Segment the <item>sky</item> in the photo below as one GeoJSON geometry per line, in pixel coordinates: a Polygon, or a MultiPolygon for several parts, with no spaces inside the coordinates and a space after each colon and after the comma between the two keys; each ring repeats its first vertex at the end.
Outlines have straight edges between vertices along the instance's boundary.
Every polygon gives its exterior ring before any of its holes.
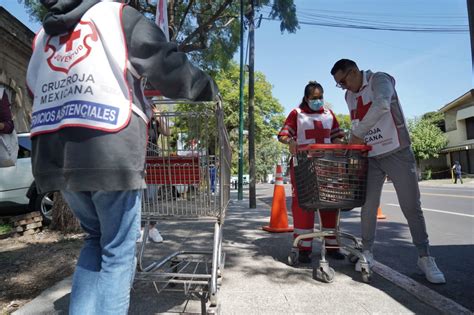
{"type": "MultiPolygon", "coordinates": [[[[405,115],[409,118],[431,111],[435,111],[462,95],[473,87],[473,79],[469,33],[456,34],[399,32],[335,28],[302,24],[295,34],[281,34],[278,21],[263,20],[260,27],[256,31],[255,50],[255,69],[264,73],[268,81],[273,84],[273,94],[285,108],[286,113],[298,105],[302,98],[305,85],[312,79],[321,83],[325,90],[324,99],[332,104],[334,112],[348,114],[344,98],[344,91],[336,87],[330,71],[335,62],[343,57],[354,60],[361,70],[383,71],[393,76],[396,81],[396,87],[405,115]]],[[[299,0],[295,0],[297,15],[307,20],[314,20],[314,15],[328,15],[369,21],[388,22],[399,25],[429,24],[436,25],[451,24],[468,26],[466,0],[299,0]]],[[[269,12],[267,8],[260,13],[269,12]]]]}
{"type": "MultiPolygon", "coordinates": [[[[311,80],[315,80],[322,84],[325,90],[324,99],[331,104],[335,113],[348,114],[344,98],[344,91],[336,87],[330,71],[334,63],[341,58],[347,58],[356,61],[360,69],[387,72],[395,78],[397,91],[406,117],[411,118],[439,109],[449,102],[461,96],[473,87],[473,79],[469,33],[431,33],[382,31],[327,27],[302,24],[295,34],[281,33],[278,21],[262,20],[260,27],[256,30],[255,49],[255,70],[264,73],[267,79],[273,86],[273,94],[285,108],[285,115],[298,105],[302,98],[305,85],[311,80]]],[[[466,0],[295,0],[299,21],[313,21],[317,19],[328,22],[341,21],[340,18],[349,19],[356,24],[367,23],[388,23],[393,26],[407,27],[457,25],[467,30],[468,22],[466,0]]],[[[24,8],[17,0],[0,0],[1,5],[36,33],[41,24],[31,21],[24,8]]],[[[264,7],[260,13],[267,17],[269,9],[264,7]]],[[[239,60],[238,52],[235,59],[239,60]]]]}

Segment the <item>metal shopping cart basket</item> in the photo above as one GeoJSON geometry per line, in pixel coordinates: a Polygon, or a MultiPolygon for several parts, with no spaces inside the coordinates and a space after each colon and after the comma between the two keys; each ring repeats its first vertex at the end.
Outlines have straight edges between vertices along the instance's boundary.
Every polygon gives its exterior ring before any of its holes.
{"type": "Polygon", "coordinates": [[[317,238],[321,240],[321,257],[318,268],[313,272],[316,278],[325,282],[333,282],[335,273],[325,258],[326,248],[341,248],[349,252],[349,258],[354,262],[361,258],[361,270],[363,282],[369,282],[371,274],[367,259],[361,252],[361,245],[356,236],[340,231],[340,212],[349,210],[363,205],[365,201],[368,164],[367,154],[371,147],[364,145],[319,144],[299,146],[295,160],[294,169],[297,197],[301,208],[308,211],[317,211],[320,228],[312,233],[300,235],[293,241],[293,247],[288,259],[289,265],[296,265],[298,257],[298,244],[302,239],[317,238]],[[336,211],[336,228],[322,228],[320,211],[336,211]],[[330,246],[325,244],[324,236],[335,236],[339,246],[330,246]]]}
{"type": "Polygon", "coordinates": [[[148,144],[146,162],[146,180],[148,188],[144,192],[142,207],[142,221],[145,221],[143,240],[138,251],[138,269],[135,280],[140,281],[152,281],[157,292],[166,291],[183,291],[187,295],[193,295],[201,299],[201,309],[203,313],[212,313],[218,311],[217,294],[224,265],[225,256],[222,250],[222,230],[230,193],[230,177],[231,155],[227,132],[224,125],[222,102],[197,102],[166,100],[153,100],[153,104],[161,110],[154,119],[169,126],[172,135],[165,137],[158,137],[158,141],[148,144]],[[182,223],[186,221],[200,224],[214,224],[212,249],[204,251],[177,251],[160,260],[145,265],[144,260],[150,221],[176,220],[182,223]]]}

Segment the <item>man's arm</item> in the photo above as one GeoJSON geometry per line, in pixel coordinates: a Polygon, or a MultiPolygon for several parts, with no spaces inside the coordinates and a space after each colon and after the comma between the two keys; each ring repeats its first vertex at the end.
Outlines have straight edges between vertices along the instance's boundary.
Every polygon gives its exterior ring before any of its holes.
{"type": "Polygon", "coordinates": [[[179,99],[183,98],[198,101],[213,101],[218,93],[218,89],[211,77],[192,64],[184,53],[178,52],[177,43],[167,42],[164,33],[154,24],[148,20],[140,13],[129,6],[125,6],[123,10],[123,22],[130,62],[139,74],[147,78],[147,82],[157,89],[165,96],[171,98],[179,99]]]}
{"type": "Polygon", "coordinates": [[[390,106],[392,97],[395,92],[392,80],[387,74],[383,73],[374,73],[372,80],[372,90],[374,97],[370,108],[364,118],[358,123],[357,127],[352,130],[353,135],[358,138],[363,139],[369,130],[375,126],[375,125],[380,119],[384,114],[390,111],[390,106]]]}

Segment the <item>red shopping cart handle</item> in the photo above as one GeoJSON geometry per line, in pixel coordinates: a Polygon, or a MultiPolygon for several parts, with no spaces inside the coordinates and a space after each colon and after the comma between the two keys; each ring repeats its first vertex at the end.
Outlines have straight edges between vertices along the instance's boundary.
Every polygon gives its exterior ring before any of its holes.
{"type": "Polygon", "coordinates": [[[373,147],[369,145],[355,144],[311,144],[309,145],[302,145],[298,146],[297,150],[300,151],[324,150],[351,150],[366,151],[370,151],[373,147]]]}

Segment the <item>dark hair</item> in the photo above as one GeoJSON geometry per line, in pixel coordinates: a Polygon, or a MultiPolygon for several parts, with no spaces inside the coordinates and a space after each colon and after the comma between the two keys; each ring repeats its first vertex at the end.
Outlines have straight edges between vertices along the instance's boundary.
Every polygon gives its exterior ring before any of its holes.
{"type": "Polygon", "coordinates": [[[340,59],[340,60],[336,62],[331,70],[331,74],[333,75],[340,70],[340,71],[345,72],[350,69],[353,68],[358,68],[357,64],[353,61],[349,59],[340,59]]]}
{"type": "Polygon", "coordinates": [[[323,86],[319,83],[315,81],[309,81],[304,88],[304,96],[302,101],[301,99],[301,105],[306,104],[305,97],[308,97],[313,94],[314,90],[318,89],[319,91],[320,89],[321,93],[325,93],[324,92],[323,86]]]}
{"type": "MultiPolygon", "coordinates": [[[[318,89],[322,92],[320,93],[324,93],[324,90],[321,84],[315,81],[309,81],[309,83],[305,86],[304,93],[304,97],[308,97],[313,94],[313,93],[315,89],[318,89]]],[[[303,97],[303,99],[303,104],[305,101],[303,97]]]]}

